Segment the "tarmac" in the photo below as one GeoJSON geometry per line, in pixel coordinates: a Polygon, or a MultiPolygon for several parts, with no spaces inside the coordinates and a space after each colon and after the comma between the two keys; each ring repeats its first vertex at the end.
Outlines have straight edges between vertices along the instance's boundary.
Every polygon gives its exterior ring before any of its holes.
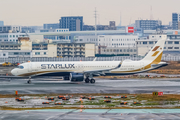
{"type": "Polygon", "coordinates": [[[56,79],[44,78],[40,78],[42,79],[32,79],[32,83],[30,84],[27,83],[27,79],[14,79],[10,80],[6,79],[0,80],[0,94],[15,94],[16,89],[17,90],[19,94],[40,94],[57,93],[61,94],[62,93],[128,93],[132,94],[139,93],[151,93],[154,91],[164,92],[166,94],[170,93],[172,94],[176,94],[180,93],[180,78],[169,78],[149,79],[122,79],[116,80],[100,79],[96,79],[96,83],[95,84],[80,82],[75,82],[75,83],[68,81],[63,81],[56,79]],[[52,81],[55,80],[57,81],[52,81]]]}
{"type": "Polygon", "coordinates": [[[0,120],[45,120],[120,120],[124,119],[129,120],[158,120],[162,119],[171,120],[180,119],[180,109],[55,109],[51,110],[46,109],[48,110],[36,110],[16,111],[0,111],[0,120]]]}
{"type": "MultiPolygon", "coordinates": [[[[94,84],[81,82],[77,83],[73,83],[69,81],[61,81],[60,79],[42,78],[37,79],[32,79],[32,83],[30,84],[27,83],[27,79],[14,79],[10,80],[6,79],[0,79],[0,94],[14,94],[16,89],[19,94],[40,94],[57,93],[61,94],[68,93],[132,93],[130,94],[139,93],[151,93],[154,91],[161,91],[165,94],[180,94],[180,78],[170,78],[148,79],[120,79],[116,80],[104,79],[96,79],[96,83],[94,84]]],[[[118,120],[122,119],[133,120],[142,120],[167,119],[169,120],[180,119],[180,109],[47,109],[43,110],[34,110],[16,111],[0,110],[0,120],[31,120],[35,119],[42,120],[46,119],[47,120],[118,120]]]]}

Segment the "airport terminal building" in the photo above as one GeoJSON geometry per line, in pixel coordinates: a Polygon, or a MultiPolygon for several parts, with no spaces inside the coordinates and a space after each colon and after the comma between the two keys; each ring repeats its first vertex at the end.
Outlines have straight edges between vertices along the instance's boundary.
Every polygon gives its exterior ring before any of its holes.
{"type": "Polygon", "coordinates": [[[11,43],[13,42],[1,42],[0,45],[0,58],[4,58],[19,57],[95,57],[95,45],[92,43],[70,43],[54,42],[51,40],[47,40],[46,42],[42,42],[38,40],[37,40],[33,42],[28,38],[30,37],[19,37],[17,42],[11,43]]]}

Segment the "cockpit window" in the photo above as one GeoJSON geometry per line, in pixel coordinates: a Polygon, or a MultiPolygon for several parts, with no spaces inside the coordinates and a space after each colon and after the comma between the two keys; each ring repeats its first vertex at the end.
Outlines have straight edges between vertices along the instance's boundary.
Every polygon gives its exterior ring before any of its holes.
{"type": "Polygon", "coordinates": [[[21,69],[25,68],[22,66],[17,66],[17,68],[21,69]]]}

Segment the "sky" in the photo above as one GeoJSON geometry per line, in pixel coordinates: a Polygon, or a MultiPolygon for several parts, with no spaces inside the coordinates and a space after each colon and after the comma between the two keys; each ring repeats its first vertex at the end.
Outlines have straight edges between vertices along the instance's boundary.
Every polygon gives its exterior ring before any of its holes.
{"type": "Polygon", "coordinates": [[[172,13],[175,12],[180,13],[180,0],[0,0],[0,20],[3,21],[5,25],[11,25],[34,26],[41,26],[45,23],[59,23],[60,17],[65,16],[83,16],[84,24],[89,25],[94,25],[95,23],[94,12],[96,7],[97,13],[97,24],[105,25],[109,24],[109,21],[116,21],[117,26],[120,22],[120,14],[121,16],[122,26],[128,25],[134,23],[138,19],[150,19],[150,15],[155,20],[162,20],[162,24],[168,24],[172,19],[172,13]],[[150,11],[152,7],[152,12],[150,11]]]}

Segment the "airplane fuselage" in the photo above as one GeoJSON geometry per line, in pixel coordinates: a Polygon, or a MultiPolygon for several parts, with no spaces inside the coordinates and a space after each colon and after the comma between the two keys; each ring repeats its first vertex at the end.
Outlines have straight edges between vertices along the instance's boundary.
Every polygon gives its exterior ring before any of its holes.
{"type": "Polygon", "coordinates": [[[81,73],[91,71],[95,71],[107,70],[111,69],[113,70],[103,72],[106,73],[103,75],[120,75],[133,74],[142,72],[150,70],[155,69],[158,67],[161,67],[165,65],[165,63],[161,62],[160,62],[158,66],[154,67],[150,65],[153,64],[149,61],[137,61],[125,60],[121,65],[121,66],[116,69],[112,69],[115,68],[120,64],[120,61],[90,61],[66,62],[31,62],[20,64],[24,67],[22,68],[15,68],[12,72],[14,75],[19,76],[25,77],[26,76],[60,76],[69,75],[69,73],[73,72],[77,73],[81,73]]]}

